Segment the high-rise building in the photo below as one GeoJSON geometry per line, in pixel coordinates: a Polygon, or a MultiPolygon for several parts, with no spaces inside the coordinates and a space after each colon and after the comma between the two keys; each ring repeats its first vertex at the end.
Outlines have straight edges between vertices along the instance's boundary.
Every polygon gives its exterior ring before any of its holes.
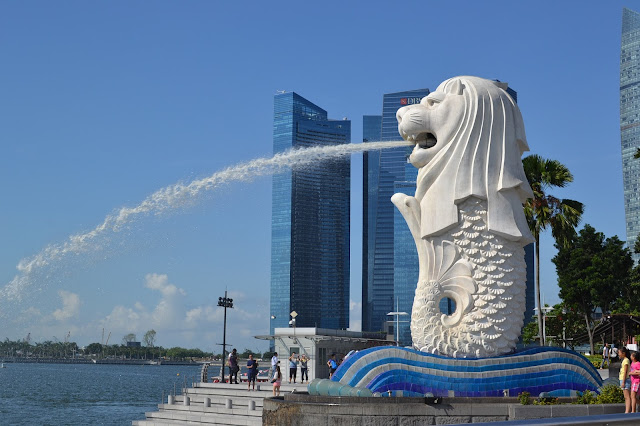
{"type": "MultiPolygon", "coordinates": [[[[418,261],[412,236],[400,214],[396,215],[396,209],[389,199],[395,192],[414,193],[417,170],[407,161],[412,147],[401,147],[374,152],[368,152],[364,159],[363,192],[363,248],[362,331],[382,331],[385,321],[395,319],[386,315],[397,308],[410,314],[413,301],[414,291],[418,276],[418,261]]],[[[430,92],[427,88],[403,92],[384,94],[382,116],[366,116],[363,121],[363,142],[379,140],[386,141],[401,140],[397,126],[396,111],[403,106],[417,103],[430,92]]],[[[401,344],[411,344],[408,322],[399,322],[401,344]]],[[[403,317],[399,321],[407,321],[410,317],[403,317]]]]}
{"type": "MultiPolygon", "coordinates": [[[[620,65],[620,120],[622,163],[627,244],[632,250],[637,240],[640,229],[640,160],[633,158],[640,145],[640,13],[625,8],[623,9],[620,65]]],[[[634,253],[633,257],[637,263],[640,259],[640,255],[634,253]]]]}
{"type": "MultiPolygon", "coordinates": [[[[405,220],[389,199],[395,193],[400,192],[410,195],[414,195],[417,169],[407,161],[413,147],[365,152],[363,163],[363,233],[362,288],[362,331],[383,331],[385,321],[392,322],[392,326],[398,325],[398,337],[401,345],[411,345],[410,316],[387,316],[391,312],[405,312],[411,314],[418,276],[418,258],[414,241],[405,220]]],[[[421,99],[429,94],[428,88],[388,94],[383,96],[383,116],[363,116],[363,143],[379,140],[388,141],[400,140],[395,112],[403,106],[419,103],[421,99]]],[[[525,324],[534,319],[535,295],[533,245],[525,246],[525,260],[527,264],[526,301],[525,324]]],[[[455,309],[449,298],[442,298],[440,309],[444,313],[452,314],[455,309]]],[[[517,103],[517,93],[508,87],[508,92],[517,103]]]]}
{"type": "MultiPolygon", "coordinates": [[[[297,313],[295,326],[335,329],[347,329],[349,325],[350,233],[350,158],[328,160],[283,172],[273,176],[272,212],[271,275],[270,310],[271,314],[270,329],[272,336],[276,327],[288,327],[292,310],[297,313]]],[[[326,111],[295,93],[276,94],[274,101],[274,123],[273,146],[274,155],[294,148],[337,145],[350,143],[351,122],[347,120],[328,120],[326,111]]]]}

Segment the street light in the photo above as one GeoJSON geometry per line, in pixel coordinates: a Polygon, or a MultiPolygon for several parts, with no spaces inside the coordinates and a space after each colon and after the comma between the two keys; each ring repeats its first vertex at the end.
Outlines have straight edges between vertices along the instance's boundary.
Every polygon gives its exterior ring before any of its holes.
{"type": "Polygon", "coordinates": [[[233,308],[233,299],[227,297],[227,293],[226,289],[224,298],[219,296],[218,307],[224,307],[224,315],[223,338],[223,345],[222,343],[223,349],[222,357],[221,376],[221,382],[224,383],[224,368],[226,357],[226,314],[227,308],[233,308]]]}
{"type": "Polygon", "coordinates": [[[399,346],[399,323],[402,322],[410,322],[408,321],[399,321],[399,316],[410,315],[406,312],[400,312],[399,309],[399,302],[397,298],[396,301],[396,311],[388,313],[387,315],[390,316],[395,316],[396,318],[396,345],[399,346]]]}

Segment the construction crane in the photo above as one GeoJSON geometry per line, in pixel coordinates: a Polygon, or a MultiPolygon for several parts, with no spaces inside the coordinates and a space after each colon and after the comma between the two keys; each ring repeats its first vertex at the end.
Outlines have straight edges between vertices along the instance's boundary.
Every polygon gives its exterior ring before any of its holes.
{"type": "Polygon", "coordinates": [[[111,332],[109,332],[106,343],[105,342],[105,346],[108,346],[108,343],[110,338],[111,332]]]}

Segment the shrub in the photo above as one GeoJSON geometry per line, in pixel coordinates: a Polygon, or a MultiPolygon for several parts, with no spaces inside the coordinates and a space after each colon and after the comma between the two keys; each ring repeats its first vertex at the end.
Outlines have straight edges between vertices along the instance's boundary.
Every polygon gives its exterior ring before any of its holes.
{"type": "Polygon", "coordinates": [[[560,405],[559,398],[555,397],[541,397],[538,399],[533,401],[534,406],[535,405],[560,405]]]}
{"type": "Polygon", "coordinates": [[[596,404],[597,399],[598,395],[593,393],[589,390],[585,390],[582,394],[579,394],[577,400],[574,404],[596,404]]]}
{"type": "Polygon", "coordinates": [[[600,394],[596,399],[596,403],[601,404],[605,404],[624,403],[624,395],[622,390],[619,386],[613,385],[607,385],[603,387],[602,386],[600,394]]]}
{"type": "Polygon", "coordinates": [[[530,405],[531,403],[530,393],[525,391],[519,394],[518,393],[518,398],[519,402],[523,405],[530,405]]]}
{"type": "Polygon", "coordinates": [[[602,361],[602,355],[588,355],[586,356],[585,356],[591,363],[594,367],[594,368],[599,369],[601,365],[602,361]]]}

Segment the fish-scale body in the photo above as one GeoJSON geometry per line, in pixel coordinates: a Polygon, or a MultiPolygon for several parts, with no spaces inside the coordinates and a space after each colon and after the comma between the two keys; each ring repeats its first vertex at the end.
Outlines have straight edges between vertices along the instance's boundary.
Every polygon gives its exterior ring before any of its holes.
{"type": "Polygon", "coordinates": [[[510,352],[515,346],[523,324],[525,304],[526,265],[524,259],[524,250],[521,243],[508,240],[488,230],[486,201],[471,197],[459,205],[460,220],[458,226],[437,237],[421,239],[415,243],[424,245],[418,251],[426,254],[425,261],[421,263],[420,280],[416,289],[412,313],[411,326],[414,347],[422,351],[456,357],[479,357],[494,356],[510,352]],[[449,315],[440,311],[441,300],[450,297],[455,303],[455,310],[449,315]]]}

